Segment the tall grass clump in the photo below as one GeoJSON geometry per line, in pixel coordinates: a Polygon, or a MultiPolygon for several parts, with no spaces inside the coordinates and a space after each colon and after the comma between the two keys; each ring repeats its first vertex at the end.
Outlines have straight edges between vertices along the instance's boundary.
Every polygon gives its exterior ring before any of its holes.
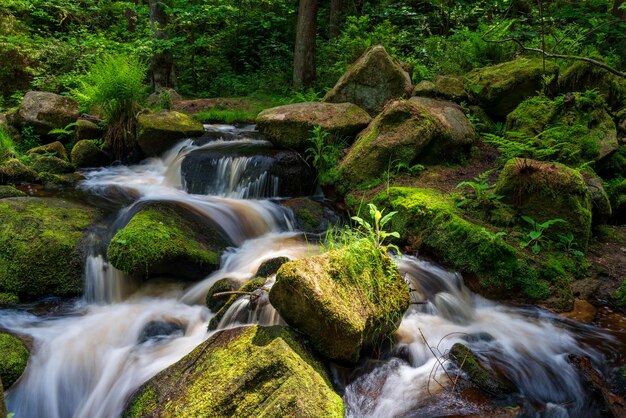
{"type": "Polygon", "coordinates": [[[129,161],[137,158],[136,131],[136,116],[140,109],[141,102],[146,98],[148,91],[147,85],[144,84],[148,67],[145,62],[134,57],[119,54],[117,55],[106,55],[94,62],[86,74],[80,79],[80,86],[74,93],[85,109],[96,109],[104,117],[107,127],[104,136],[104,141],[112,151],[117,159],[124,161],[129,161]]]}
{"type": "Polygon", "coordinates": [[[0,125],[0,162],[13,157],[17,156],[16,149],[15,145],[13,140],[7,131],[0,125]]]}

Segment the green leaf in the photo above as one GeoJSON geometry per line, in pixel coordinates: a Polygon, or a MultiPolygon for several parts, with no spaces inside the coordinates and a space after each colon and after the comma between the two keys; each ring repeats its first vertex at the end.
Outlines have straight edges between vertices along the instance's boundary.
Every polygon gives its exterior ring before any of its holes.
{"type": "Polygon", "coordinates": [[[542,236],[542,232],[540,231],[531,231],[530,233],[529,231],[529,236],[532,240],[536,240],[542,236]]]}
{"type": "Polygon", "coordinates": [[[538,254],[540,252],[541,248],[541,246],[537,243],[535,243],[532,247],[532,251],[534,254],[538,254]]]}
{"type": "Polygon", "coordinates": [[[383,217],[380,221],[380,226],[383,227],[388,223],[395,214],[397,214],[397,211],[392,211],[383,217]]]}

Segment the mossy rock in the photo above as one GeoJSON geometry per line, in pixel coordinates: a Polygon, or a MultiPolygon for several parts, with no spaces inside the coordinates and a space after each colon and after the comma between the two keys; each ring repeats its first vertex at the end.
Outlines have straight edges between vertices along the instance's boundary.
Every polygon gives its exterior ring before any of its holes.
{"type": "Polygon", "coordinates": [[[462,370],[466,373],[470,381],[484,391],[496,397],[504,397],[518,391],[512,382],[490,369],[481,358],[477,355],[468,347],[460,343],[455,343],[450,350],[449,355],[450,359],[462,370]]]}
{"type": "Polygon", "coordinates": [[[158,156],[169,149],[182,139],[201,136],[204,132],[204,128],[202,123],[187,115],[176,111],[169,111],[165,112],[140,114],[137,119],[137,139],[139,146],[144,154],[148,156],[158,156]]]}
{"type": "Polygon", "coordinates": [[[31,149],[27,151],[27,154],[32,156],[39,155],[43,155],[56,157],[64,161],[69,162],[68,156],[64,146],[61,142],[57,141],[51,143],[37,147],[31,149]]]}
{"type": "Polygon", "coordinates": [[[361,350],[379,344],[396,330],[410,301],[408,288],[392,260],[366,240],[354,242],[351,246],[330,251],[322,255],[291,261],[281,267],[276,276],[276,281],[269,294],[270,301],[287,323],[307,335],[318,352],[329,359],[352,363],[358,361],[361,350]]]}
{"type": "Polygon", "coordinates": [[[582,175],[588,190],[592,206],[592,219],[593,225],[597,225],[606,224],[610,219],[612,215],[612,210],[610,200],[603,183],[602,179],[589,169],[581,171],[581,175],[582,175]]]}
{"type": "Polygon", "coordinates": [[[44,186],[46,190],[53,191],[64,190],[68,189],[73,188],[81,181],[85,179],[85,178],[82,174],[75,172],[63,174],[54,174],[45,172],[39,174],[39,180],[44,186]]]}
{"type": "Polygon", "coordinates": [[[213,284],[207,293],[206,300],[206,304],[209,309],[213,312],[218,312],[227,302],[228,298],[224,297],[214,297],[214,294],[222,292],[226,292],[238,290],[239,286],[235,280],[227,278],[219,280],[213,284]]]}
{"type": "MultiPolygon", "coordinates": [[[[485,109],[490,116],[502,120],[522,102],[528,98],[536,95],[543,87],[543,63],[541,59],[518,58],[514,60],[492,66],[476,69],[466,75],[467,80],[466,88],[474,98],[475,102],[485,109]]],[[[557,65],[549,61],[545,61],[546,69],[545,74],[553,77],[548,89],[552,89],[556,84],[559,70],[557,65]]]]}
{"type": "Polygon", "coordinates": [[[16,304],[20,302],[18,296],[14,294],[10,293],[0,293],[0,306],[4,305],[8,306],[16,304]]]}
{"type": "Polygon", "coordinates": [[[280,147],[291,148],[303,151],[312,145],[308,140],[313,136],[311,132],[315,126],[320,126],[323,130],[340,139],[353,139],[357,133],[366,127],[372,119],[362,108],[350,103],[330,103],[308,102],[280,106],[264,110],[256,117],[257,129],[273,144],[280,147]]]}
{"type": "Polygon", "coordinates": [[[505,201],[512,204],[520,215],[530,216],[537,222],[542,223],[552,219],[563,219],[566,223],[556,223],[545,234],[557,241],[557,235],[572,232],[578,245],[581,249],[586,250],[591,234],[592,214],[592,206],[589,191],[581,175],[573,169],[558,163],[550,163],[527,159],[511,159],[505,165],[501,173],[495,188],[494,193],[502,195],[505,201]]]}
{"type": "Polygon", "coordinates": [[[0,292],[10,293],[18,296],[25,301],[48,296],[77,296],[81,293],[83,285],[82,275],[84,260],[83,238],[89,225],[96,221],[99,212],[90,207],[56,198],[46,198],[22,197],[0,199],[0,292]]]}
{"type": "Polygon", "coordinates": [[[178,362],[158,374],[141,387],[131,398],[122,416],[126,418],[137,417],[157,417],[192,416],[212,418],[241,417],[283,417],[338,418],[344,416],[344,407],[340,396],[333,391],[328,374],[321,364],[307,351],[288,328],[251,326],[219,331],[178,362]]]}
{"type": "Polygon", "coordinates": [[[291,260],[287,257],[281,256],[283,257],[277,257],[266,260],[260,265],[256,273],[255,272],[255,277],[262,277],[267,278],[275,275],[281,266],[291,260]]]}
{"type": "Polygon", "coordinates": [[[362,183],[366,183],[382,177],[387,170],[396,167],[392,164],[437,164],[447,162],[459,162],[469,155],[475,136],[472,125],[459,107],[453,103],[423,98],[389,102],[386,107],[358,137],[346,156],[340,163],[340,169],[343,175],[343,179],[349,188],[362,183]]]}
{"type": "Polygon", "coordinates": [[[14,158],[6,161],[0,164],[0,184],[15,184],[23,182],[34,182],[37,178],[37,173],[33,170],[22,163],[20,160],[14,158]]]}
{"type": "Polygon", "coordinates": [[[87,119],[78,119],[76,129],[76,137],[77,141],[101,139],[104,134],[104,130],[99,124],[87,119]]]}
{"type": "Polygon", "coordinates": [[[161,202],[153,202],[145,205],[135,214],[127,225],[116,233],[108,247],[107,256],[112,265],[123,272],[140,277],[151,277],[159,275],[166,275],[193,280],[198,280],[219,267],[220,256],[229,244],[217,226],[207,223],[199,214],[173,203],[161,202]]]}
{"type": "Polygon", "coordinates": [[[77,101],[69,97],[47,92],[35,91],[28,91],[23,98],[17,114],[22,125],[27,126],[32,126],[39,135],[47,136],[50,130],[55,129],[61,129],[71,123],[76,121],[79,115],[79,105],[77,101]]]}
{"type": "Polygon", "coordinates": [[[307,198],[302,197],[284,200],[278,203],[291,210],[295,219],[295,229],[309,233],[323,233],[335,225],[341,223],[341,217],[333,210],[322,202],[307,198]]]}
{"type": "Polygon", "coordinates": [[[601,68],[585,62],[580,61],[574,63],[564,71],[559,78],[558,83],[559,91],[563,93],[576,92],[582,92],[595,89],[600,93],[611,109],[616,110],[621,108],[626,100],[626,80],[615,75],[601,68]]]}
{"type": "MultiPolygon", "coordinates": [[[[212,331],[217,329],[221,320],[229,309],[239,298],[248,297],[244,295],[232,295],[229,297],[222,298],[226,301],[220,309],[219,309],[211,319],[208,325],[208,331],[212,331]]],[[[242,286],[234,289],[243,292],[253,292],[264,291],[262,289],[266,280],[264,277],[259,277],[251,280],[246,283],[242,286]]]]}
{"type": "Polygon", "coordinates": [[[459,103],[468,100],[468,95],[464,88],[466,81],[464,77],[454,76],[436,76],[430,81],[423,81],[417,84],[413,90],[413,96],[443,99],[459,103]]]}
{"type": "Polygon", "coordinates": [[[29,356],[29,351],[22,341],[12,335],[5,333],[0,333],[0,351],[2,354],[0,357],[0,377],[5,389],[6,390],[11,387],[19,378],[25,370],[29,356]]]}
{"type": "Polygon", "coordinates": [[[26,195],[27,194],[19,190],[12,186],[6,185],[2,185],[4,186],[0,186],[0,199],[12,197],[25,197],[26,195]]]}
{"type": "Polygon", "coordinates": [[[61,174],[65,174],[72,173],[76,170],[73,165],[67,161],[53,156],[42,155],[38,155],[34,154],[33,157],[33,162],[31,163],[31,167],[35,172],[40,173],[61,174]]]}
{"type": "Polygon", "coordinates": [[[544,96],[533,97],[523,102],[512,112],[507,117],[507,139],[522,143],[538,145],[546,151],[552,147],[553,151],[546,153],[546,159],[576,166],[586,162],[601,160],[618,149],[617,133],[616,126],[612,118],[605,110],[605,104],[601,96],[589,92],[587,93],[577,93],[561,96],[553,100],[544,96]]]}
{"type": "Polygon", "coordinates": [[[413,88],[410,76],[402,67],[401,63],[389,55],[383,46],[378,45],[368,48],[346,71],[331,90],[326,94],[323,100],[330,103],[353,103],[360,107],[373,116],[381,112],[388,101],[400,98],[406,98],[410,96],[413,88]]]}
{"type": "Polygon", "coordinates": [[[605,180],[610,180],[618,178],[626,178],[626,146],[620,145],[616,151],[600,161],[596,162],[593,167],[595,172],[605,180]]]}
{"type": "Polygon", "coordinates": [[[622,224],[626,223],[626,180],[622,179],[617,179],[609,183],[608,182],[607,193],[611,202],[612,213],[611,222],[618,224],[622,224]]]}
{"type": "Polygon", "coordinates": [[[96,140],[80,140],[73,146],[71,153],[71,160],[73,165],[78,168],[99,167],[107,165],[111,162],[111,158],[100,148],[96,140]]]}

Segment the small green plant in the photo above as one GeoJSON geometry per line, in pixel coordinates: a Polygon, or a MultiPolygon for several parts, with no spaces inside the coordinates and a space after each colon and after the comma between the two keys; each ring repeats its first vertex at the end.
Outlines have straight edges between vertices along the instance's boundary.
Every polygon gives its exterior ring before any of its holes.
{"type": "Polygon", "coordinates": [[[626,309],[626,280],[625,278],[623,282],[621,285],[617,290],[614,295],[617,300],[618,305],[626,309]]]}
{"type": "Polygon", "coordinates": [[[30,149],[41,145],[40,136],[37,134],[32,126],[26,126],[21,130],[22,140],[17,144],[17,150],[23,153],[30,149]]]}
{"type": "Polygon", "coordinates": [[[57,139],[62,142],[74,136],[75,132],[75,128],[78,126],[78,122],[72,122],[67,125],[63,128],[56,128],[49,131],[48,134],[57,136],[57,139]]]}
{"type": "Polygon", "coordinates": [[[351,219],[356,222],[365,234],[374,244],[376,248],[386,251],[388,248],[392,248],[399,252],[399,249],[396,245],[390,244],[385,245],[385,241],[389,238],[401,238],[397,231],[389,232],[385,231],[384,227],[393,217],[397,212],[393,211],[383,216],[383,211],[380,211],[374,204],[370,203],[368,205],[371,223],[358,216],[352,216],[351,219]]]}
{"type": "Polygon", "coordinates": [[[400,174],[405,173],[412,175],[418,174],[420,172],[426,169],[425,168],[422,164],[418,164],[412,165],[412,166],[405,162],[398,162],[395,166],[395,171],[396,175],[400,174]]]}
{"type": "Polygon", "coordinates": [[[520,243],[520,247],[523,248],[530,247],[534,254],[538,254],[541,250],[543,244],[550,245],[551,241],[543,233],[551,226],[558,223],[564,223],[565,221],[559,218],[548,220],[542,223],[537,222],[531,216],[522,216],[522,219],[532,227],[526,234],[524,238],[520,243]]]}
{"type": "Polygon", "coordinates": [[[578,245],[575,241],[573,233],[569,231],[565,234],[558,234],[558,241],[556,245],[557,249],[558,249],[564,252],[572,255],[577,258],[581,258],[584,257],[584,253],[579,249],[578,245]]]}
{"type": "Polygon", "coordinates": [[[472,208],[487,208],[493,205],[494,202],[500,200],[503,196],[491,192],[492,187],[488,182],[488,177],[492,170],[490,170],[480,174],[471,181],[464,181],[457,184],[456,188],[459,189],[471,190],[470,194],[464,191],[461,199],[457,204],[458,207],[462,207],[469,204],[472,208]]]}
{"type": "Polygon", "coordinates": [[[15,157],[17,153],[16,152],[16,147],[9,133],[5,131],[3,127],[0,126],[0,161],[10,158],[15,157]]]}
{"type": "Polygon", "coordinates": [[[311,146],[305,150],[306,157],[317,173],[317,178],[320,183],[326,184],[332,176],[331,171],[337,164],[340,158],[341,149],[343,148],[343,142],[340,141],[335,144],[335,138],[326,131],[320,125],[316,125],[311,131],[312,136],[307,139],[311,146]]]}
{"type": "Polygon", "coordinates": [[[508,234],[505,232],[501,231],[494,233],[493,233],[485,228],[482,228],[480,232],[482,235],[486,236],[489,241],[493,243],[494,242],[500,239],[502,239],[508,234]]]}
{"type": "Polygon", "coordinates": [[[162,90],[160,95],[159,102],[159,107],[162,109],[167,110],[171,110],[172,108],[172,100],[171,95],[169,90],[162,90]]]}

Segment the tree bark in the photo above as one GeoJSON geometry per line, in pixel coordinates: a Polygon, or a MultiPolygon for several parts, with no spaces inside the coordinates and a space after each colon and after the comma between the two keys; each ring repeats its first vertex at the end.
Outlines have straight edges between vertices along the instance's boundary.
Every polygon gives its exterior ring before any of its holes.
{"type": "MultiPolygon", "coordinates": [[[[127,29],[129,33],[135,33],[137,28],[137,14],[134,9],[128,7],[125,11],[125,18],[127,22],[127,29]]],[[[129,0],[130,3],[137,4],[139,0],[129,0]]]]}
{"type": "MultiPolygon", "coordinates": [[[[176,79],[174,70],[173,55],[169,49],[159,49],[155,53],[152,58],[150,69],[152,89],[155,91],[164,88],[176,88],[176,79]]],[[[155,40],[160,41],[170,39],[167,31],[168,17],[163,7],[163,1],[157,0],[149,0],[150,14],[149,12],[150,21],[154,34],[155,40]]]]}
{"type": "Polygon", "coordinates": [[[315,81],[316,75],[316,23],[318,4],[318,0],[300,0],[298,14],[294,55],[293,87],[296,89],[312,87],[315,81]]]}
{"type": "Polygon", "coordinates": [[[330,15],[329,36],[331,39],[339,36],[341,32],[340,27],[342,21],[344,6],[344,0],[331,0],[330,11],[330,15]]]}

